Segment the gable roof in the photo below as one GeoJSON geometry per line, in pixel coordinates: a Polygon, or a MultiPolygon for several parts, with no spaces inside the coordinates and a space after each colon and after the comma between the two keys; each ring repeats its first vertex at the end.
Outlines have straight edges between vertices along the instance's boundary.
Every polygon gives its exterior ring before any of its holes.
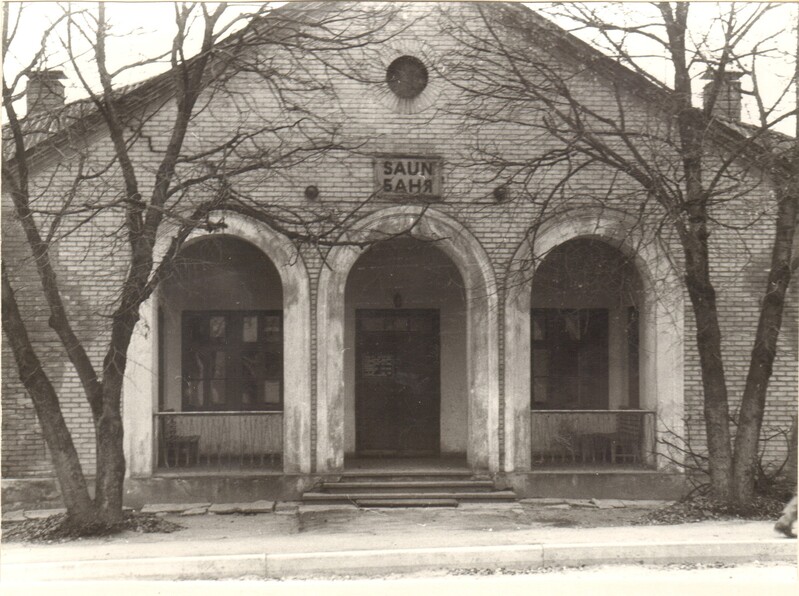
{"type": "MultiPolygon", "coordinates": [[[[19,120],[21,129],[26,141],[26,152],[30,156],[55,147],[60,143],[73,141],[85,136],[105,122],[92,96],[67,103],[59,110],[27,115],[19,120]]],[[[114,89],[114,95],[119,102],[120,113],[131,114],[150,105],[156,99],[170,94],[174,91],[173,86],[172,69],[168,69],[158,75],[114,89]]],[[[277,10],[288,20],[292,14],[319,12],[325,7],[326,2],[308,2],[288,3],[274,9],[268,13],[254,18],[240,30],[217,42],[217,46],[223,48],[257,36],[259,25],[277,10]]],[[[16,146],[10,133],[11,125],[7,123],[2,126],[2,147],[4,160],[12,160],[16,152],[16,146]]],[[[186,60],[189,65],[198,58],[194,56],[186,60]]],[[[102,102],[101,92],[96,98],[102,102]]]]}
{"type": "MultiPolygon", "coordinates": [[[[523,4],[511,2],[481,2],[481,9],[493,12],[498,18],[510,18],[511,22],[523,24],[529,35],[536,34],[537,40],[530,39],[530,44],[540,44],[542,40],[555,49],[569,54],[595,73],[624,82],[637,94],[651,102],[666,105],[671,98],[672,90],[666,85],[646,77],[605,54],[523,4]]],[[[38,154],[65,141],[72,141],[87,134],[104,122],[91,97],[68,104],[56,113],[37,114],[23,118],[20,123],[27,140],[28,155],[38,154]]],[[[758,127],[713,116],[706,124],[708,132],[719,142],[741,144],[754,135],[769,140],[766,146],[790,149],[793,143],[792,137],[771,131],[763,131],[758,127]]],[[[123,112],[132,113],[151,104],[156,99],[172,92],[171,70],[158,75],[117,89],[116,94],[123,112]]],[[[230,45],[258,35],[258,26],[277,13],[288,18],[293,14],[328,11],[331,5],[354,7],[358,5],[358,1],[334,2],[315,1],[287,3],[251,20],[244,28],[219,42],[219,46],[230,45]]],[[[3,125],[3,147],[4,159],[13,159],[16,147],[8,134],[9,125],[3,125]]],[[[748,158],[755,159],[768,149],[759,143],[752,143],[748,158]]],[[[701,115],[701,110],[696,108],[697,115],[701,115]]]]}

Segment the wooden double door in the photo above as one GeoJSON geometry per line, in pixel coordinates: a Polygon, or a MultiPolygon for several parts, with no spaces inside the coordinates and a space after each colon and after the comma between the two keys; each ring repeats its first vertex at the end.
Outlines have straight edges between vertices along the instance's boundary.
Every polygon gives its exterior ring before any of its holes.
{"type": "Polygon", "coordinates": [[[360,310],[356,311],[356,384],[355,391],[356,423],[356,450],[360,456],[390,456],[409,457],[438,455],[440,448],[440,353],[439,312],[435,310],[401,309],[387,310],[360,310]]]}

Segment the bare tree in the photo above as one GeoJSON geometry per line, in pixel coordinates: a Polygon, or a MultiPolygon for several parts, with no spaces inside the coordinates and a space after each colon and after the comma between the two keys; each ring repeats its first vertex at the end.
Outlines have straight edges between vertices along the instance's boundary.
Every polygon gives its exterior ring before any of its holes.
{"type": "MultiPolygon", "coordinates": [[[[388,37],[384,30],[394,10],[391,6],[355,11],[287,6],[275,11],[268,4],[252,14],[229,14],[225,5],[175,4],[172,45],[164,55],[116,66],[109,50],[112,29],[102,2],[96,8],[76,10],[65,4],[62,15],[44,32],[40,48],[20,71],[4,70],[3,95],[5,113],[3,170],[4,200],[32,260],[38,302],[80,382],[96,434],[96,473],[93,497],[63,413],[64,402],[40,356],[41,345],[31,336],[37,311],[17,301],[27,268],[8,233],[2,271],[3,328],[23,384],[35,406],[70,520],[77,524],[113,524],[121,519],[125,465],[121,411],[122,389],[131,337],[139,318],[139,307],[172,272],[184,242],[194,230],[223,230],[225,222],[214,213],[233,210],[261,221],[297,242],[323,247],[347,242],[343,234],[358,208],[342,212],[318,204],[296,209],[260,201],[255,190],[268,178],[289,175],[291,168],[330,153],[357,151],[359,140],[343,138],[333,76],[360,77],[357,67],[344,68],[351,52],[363,53],[371,44],[388,37]],[[65,296],[64,285],[70,274],[54,255],[59,242],[93,229],[96,237],[89,249],[95,261],[108,262],[107,291],[96,298],[107,302],[78,314],[65,296]],[[24,82],[48,66],[48,48],[60,41],[66,63],[76,74],[88,98],[57,110],[20,117],[18,101],[25,98],[24,82]],[[88,316],[104,342],[101,364],[73,325],[76,316],[88,316]],[[169,70],[143,82],[123,87],[118,82],[132,70],[167,60],[169,70]],[[224,133],[204,135],[199,127],[215,119],[214,108],[225,106],[224,133]],[[237,83],[237,76],[259,82],[257,97],[237,83]],[[155,252],[161,236],[171,238],[163,256],[155,252]]],[[[4,4],[3,63],[23,36],[23,9],[4,4]]]]}
{"type": "Polygon", "coordinates": [[[492,180],[501,180],[538,207],[535,221],[530,221],[530,236],[550,218],[591,204],[622,211],[678,249],[679,258],[696,325],[696,340],[700,361],[711,482],[718,497],[743,504],[752,498],[758,459],[758,443],[789,283],[797,262],[793,258],[799,196],[799,147],[795,139],[776,133],[774,128],[797,115],[794,106],[779,111],[796,80],[790,81],[774,101],[767,99],[761,88],[763,62],[775,57],[775,31],[760,33],[774,5],[722,5],[714,19],[693,23],[691,3],[657,3],[630,17],[609,6],[565,4],[551,10],[605,49],[604,55],[568,34],[563,29],[517,5],[500,8],[474,7],[480,18],[467,20],[450,13],[448,30],[467,51],[450,61],[444,74],[468,99],[448,108],[453,113],[480,121],[487,128],[509,126],[541,142],[509,155],[485,144],[473,144],[470,165],[492,180]],[[738,233],[743,238],[768,224],[772,226],[771,255],[746,381],[736,417],[731,411],[716,286],[711,235],[722,232],[738,233]],[[756,99],[759,122],[753,126],[717,117],[718,109],[740,77],[756,99]],[[739,213],[740,200],[761,186],[771,190],[771,197],[749,205],[753,213],[748,219],[739,213]],[[703,108],[693,107],[697,77],[709,78],[703,108]],[[660,57],[669,66],[670,86],[650,73],[660,57]],[[734,439],[730,421],[737,423],[734,439]]]}

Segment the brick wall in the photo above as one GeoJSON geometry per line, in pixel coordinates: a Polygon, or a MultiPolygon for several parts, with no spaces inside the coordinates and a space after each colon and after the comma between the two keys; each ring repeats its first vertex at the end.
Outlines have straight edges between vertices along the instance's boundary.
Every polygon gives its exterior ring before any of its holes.
{"type": "MultiPolygon", "coordinates": [[[[534,110],[519,117],[531,126],[493,122],[478,123],[457,114],[463,97],[435,73],[463,51],[442,29],[442,23],[460,22],[472,7],[457,5],[444,22],[437,6],[413,4],[388,26],[409,29],[379,46],[302,58],[303,75],[330,83],[327,92],[295,89],[280,101],[258,74],[242,73],[205,96],[187,137],[187,150],[208,148],[228,138],[234,128],[289,124],[294,114],[281,111],[281,101],[293,101],[315,115],[328,127],[339,127],[338,137],[357,150],[320,153],[309,151],[268,169],[237,177],[235,187],[270,212],[338,216],[357,212],[360,216],[396,203],[369,197],[373,190],[372,155],[383,153],[437,155],[444,159],[444,200],[434,207],[458,220],[474,234],[490,257],[499,281],[531,226],[542,219],[543,201],[565,171],[555,168],[546,175],[525,181],[516,173],[475,159],[477,147],[490,147],[511,160],[553,148],[558,143],[532,126],[541,115],[534,110]],[[396,113],[380,84],[367,84],[358,79],[382,80],[387,62],[401,53],[419,54],[433,63],[427,108],[411,113],[396,113]],[[324,79],[324,72],[333,72],[321,62],[357,72],[359,77],[324,79]],[[508,182],[511,200],[499,206],[491,195],[496,186],[508,182]],[[302,190],[311,183],[321,190],[318,202],[308,203],[302,190]]],[[[764,285],[771,229],[767,217],[759,220],[757,214],[770,203],[768,193],[754,176],[751,191],[718,206],[718,219],[741,228],[739,232],[720,225],[712,234],[713,280],[718,286],[725,354],[732,404],[739,398],[757,318],[757,304],[764,285]]],[[[59,240],[55,252],[65,298],[78,336],[83,339],[96,367],[101,365],[108,336],[107,315],[113,310],[126,260],[126,242],[117,232],[122,211],[117,207],[106,209],[59,240]]],[[[31,323],[37,347],[61,396],[66,417],[87,470],[93,470],[94,431],[82,389],[47,324],[47,313],[37,295],[37,281],[11,217],[4,217],[4,252],[15,255],[14,274],[20,300],[31,323]]],[[[48,474],[47,457],[30,403],[15,378],[12,359],[3,347],[3,475],[8,478],[48,474]]],[[[607,171],[595,166],[572,178],[546,209],[580,209],[598,205],[619,209],[638,205],[642,193],[631,181],[611,177],[607,171]]],[[[785,314],[785,327],[769,395],[764,435],[788,424],[797,404],[797,302],[794,298],[785,314]]],[[[685,313],[685,413],[690,442],[701,451],[704,441],[701,386],[690,308],[685,313]]],[[[142,188],[149,190],[158,152],[164,149],[174,112],[169,106],[150,116],[132,152],[142,188]]],[[[564,55],[541,52],[541,57],[573,73],[573,90],[596,110],[616,111],[618,97],[606,81],[564,55]]],[[[36,181],[43,203],[66,196],[77,169],[75,158],[58,165],[51,161],[40,166],[36,181]]],[[[651,130],[663,127],[653,108],[627,88],[620,89],[629,129],[651,130]]],[[[113,167],[103,176],[80,187],[81,199],[114,203],[124,191],[113,167]]],[[[326,248],[303,245],[301,252],[311,276],[311,306],[315,314],[318,281],[326,248]]],[[[304,135],[295,127],[261,135],[260,141],[274,147],[279,140],[292,148],[304,135]]],[[[101,136],[94,140],[88,166],[101,169],[112,152],[108,141],[101,136]]],[[[274,56],[271,47],[262,49],[274,67],[288,73],[299,65],[298,59],[274,56]]],[[[207,196],[207,187],[200,186],[181,199],[185,211],[207,196]]],[[[786,445],[776,440],[764,444],[768,459],[783,458],[786,445]]],[[[316,375],[316,316],[312,316],[311,374],[316,375]]],[[[681,257],[674,239],[663,235],[677,264],[681,257]]],[[[309,121],[304,132],[316,133],[319,126],[309,121]]],[[[661,216],[655,208],[648,217],[656,224],[661,216]]],[[[190,174],[189,166],[180,166],[181,177],[190,174]]],[[[62,231],[77,222],[66,219],[62,231]]],[[[314,410],[311,434],[317,430],[314,410]]]]}

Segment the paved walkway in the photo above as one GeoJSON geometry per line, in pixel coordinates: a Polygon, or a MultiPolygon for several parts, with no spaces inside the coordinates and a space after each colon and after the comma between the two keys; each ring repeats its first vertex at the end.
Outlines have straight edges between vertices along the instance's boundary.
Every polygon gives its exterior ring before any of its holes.
{"type": "Polygon", "coordinates": [[[256,507],[269,513],[196,513],[212,509],[211,504],[186,504],[180,513],[162,512],[165,518],[186,526],[173,534],[140,534],[128,532],[112,537],[89,539],[57,544],[3,544],[0,572],[3,581],[29,581],[35,579],[211,579],[241,577],[331,577],[337,575],[374,575],[436,569],[493,568],[523,569],[591,564],[668,563],[750,563],[754,561],[796,561],[796,542],[776,535],[770,522],[729,521],[660,526],[602,526],[603,523],[629,523],[632,516],[642,516],[650,505],[611,505],[598,501],[591,505],[542,501],[528,503],[463,505],[456,509],[358,509],[353,506],[302,505],[257,503],[256,507]]]}

